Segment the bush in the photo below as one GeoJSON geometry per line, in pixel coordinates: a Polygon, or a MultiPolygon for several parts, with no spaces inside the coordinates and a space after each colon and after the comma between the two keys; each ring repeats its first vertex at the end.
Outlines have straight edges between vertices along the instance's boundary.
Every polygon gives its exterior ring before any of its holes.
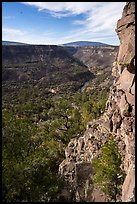
{"type": "Polygon", "coordinates": [[[123,171],[122,171],[120,167],[122,160],[121,162],[121,157],[119,151],[118,153],[118,148],[116,143],[113,138],[110,138],[107,143],[104,144],[101,150],[102,150],[102,156],[98,158],[95,158],[92,163],[94,171],[94,179],[93,177],[94,183],[95,185],[99,185],[100,186],[102,191],[110,198],[116,202],[117,201],[117,197],[121,195],[121,185],[123,182],[125,175],[123,171]]]}

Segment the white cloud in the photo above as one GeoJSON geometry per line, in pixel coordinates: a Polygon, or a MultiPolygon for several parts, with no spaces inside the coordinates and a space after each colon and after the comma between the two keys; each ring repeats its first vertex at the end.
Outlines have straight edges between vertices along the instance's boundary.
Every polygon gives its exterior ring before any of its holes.
{"type": "Polygon", "coordinates": [[[109,44],[109,43],[113,45],[113,43],[116,44],[113,41],[116,41],[117,39],[116,45],[117,43],[118,45],[118,41],[119,41],[116,33],[115,32],[111,33],[105,33],[101,32],[103,33],[97,32],[91,32],[91,31],[87,29],[88,30],[79,29],[79,31],[78,29],[76,33],[76,30],[72,32],[68,33],[69,34],[63,37],[62,38],[62,42],[60,43],[63,43],[63,41],[66,42],[76,41],[80,41],[84,39],[85,41],[85,39],[91,41],[96,41],[103,40],[103,42],[105,42],[109,44]],[[112,41],[112,42],[108,42],[111,41],[112,41]]]}
{"type": "Polygon", "coordinates": [[[23,42],[30,43],[28,42],[32,39],[31,38],[27,40],[28,36],[28,32],[27,32],[23,30],[18,29],[9,27],[4,27],[6,28],[2,28],[2,40],[7,41],[23,42]]]}
{"type": "Polygon", "coordinates": [[[14,16],[3,16],[2,19],[14,19],[16,17],[14,16]]]}
{"type": "Polygon", "coordinates": [[[121,18],[123,8],[126,2],[21,2],[23,3],[30,6],[34,6],[40,11],[45,11],[49,12],[52,16],[58,18],[67,17],[72,15],[85,14],[84,18],[86,19],[82,20],[78,20],[72,21],[72,24],[76,26],[73,33],[67,33],[69,34],[63,36],[63,39],[69,40],[74,39],[78,40],[78,38],[82,40],[82,39],[86,39],[89,37],[91,41],[93,38],[93,42],[95,37],[99,37],[102,38],[102,34],[103,35],[107,33],[107,35],[116,36],[115,30],[117,21],[121,18]]]}
{"type": "Polygon", "coordinates": [[[23,31],[18,29],[12,28],[2,28],[2,35],[5,36],[21,36],[25,34],[27,33],[23,31]]]}
{"type": "Polygon", "coordinates": [[[39,11],[41,11],[45,9],[52,11],[58,12],[64,10],[64,5],[66,5],[61,2],[20,2],[27,5],[34,6],[37,8],[38,8],[39,11]]]}
{"type": "Polygon", "coordinates": [[[121,8],[122,5],[122,9],[125,3],[123,2],[20,2],[26,5],[33,6],[37,8],[38,8],[39,11],[47,10],[52,12],[52,14],[57,12],[58,16],[60,14],[62,17],[62,13],[65,12],[67,13],[67,11],[69,15],[76,15],[89,12],[91,11],[94,12],[102,11],[101,12],[107,11],[107,13],[110,13],[111,10],[115,10],[119,11],[121,8]]]}
{"type": "Polygon", "coordinates": [[[96,7],[96,9],[91,11],[91,12],[86,20],[86,27],[90,29],[94,32],[100,31],[114,32],[114,28],[115,30],[117,20],[121,18],[122,14],[122,11],[125,3],[123,2],[107,2],[107,4],[102,4],[102,8],[96,7]]]}
{"type": "Polygon", "coordinates": [[[85,21],[83,20],[76,20],[72,22],[74,25],[84,25],[85,23],[85,21]]]}
{"type": "Polygon", "coordinates": [[[73,24],[77,25],[77,26],[73,32],[69,32],[66,36],[64,36],[63,40],[71,42],[72,41],[82,40],[85,39],[91,41],[98,41],[100,40],[109,44],[119,44],[119,40],[117,35],[115,31],[117,20],[121,18],[122,14],[122,11],[125,3],[121,2],[123,4],[117,4],[117,2],[105,2],[101,4],[97,6],[96,6],[89,11],[88,12],[85,19],[81,21],[77,20],[74,21],[73,24]]]}
{"type": "Polygon", "coordinates": [[[66,18],[70,16],[75,16],[83,13],[84,18],[76,20],[74,20],[71,22],[73,26],[73,30],[68,31],[61,33],[55,33],[58,31],[52,32],[46,32],[40,33],[41,38],[37,39],[35,33],[23,31],[19,29],[11,28],[4,28],[2,32],[5,38],[13,39],[17,39],[22,40],[29,43],[44,44],[61,44],[67,42],[80,40],[84,40],[97,41],[102,40],[107,43],[110,39],[113,45],[113,40],[118,42],[118,38],[115,31],[117,20],[121,18],[123,8],[126,2],[20,2],[23,4],[37,8],[39,12],[48,12],[52,17],[59,18],[66,18]]]}
{"type": "Polygon", "coordinates": [[[63,12],[68,12],[69,15],[76,15],[90,11],[92,7],[94,9],[95,7],[100,5],[100,2],[21,2],[21,3],[38,8],[39,11],[46,10],[48,10],[52,12],[53,15],[53,12],[57,12],[58,16],[60,13],[61,17],[63,12]]]}
{"type": "Polygon", "coordinates": [[[35,30],[32,29],[28,31],[29,30],[23,30],[12,28],[7,27],[2,29],[2,40],[7,41],[11,41],[27,43],[34,44],[53,44],[55,43],[56,45],[56,38],[54,38],[54,36],[52,35],[56,34],[50,31],[41,33],[41,37],[39,38],[36,37],[35,30]]]}

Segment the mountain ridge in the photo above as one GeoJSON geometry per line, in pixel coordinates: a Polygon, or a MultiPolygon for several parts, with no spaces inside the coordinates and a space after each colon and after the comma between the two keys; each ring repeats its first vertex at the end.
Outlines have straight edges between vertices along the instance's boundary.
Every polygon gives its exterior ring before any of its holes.
{"type": "Polygon", "coordinates": [[[99,42],[85,41],[74,41],[76,42],[71,42],[62,44],[62,46],[72,46],[76,47],[83,46],[113,46],[115,45],[110,45],[105,43],[99,42]]]}
{"type": "MultiPolygon", "coordinates": [[[[62,44],[58,44],[57,46],[66,46],[64,47],[69,46],[75,47],[92,46],[114,46],[116,45],[112,45],[100,42],[86,41],[73,41],[75,42],[71,42],[62,44]]],[[[2,45],[34,45],[36,44],[31,44],[19,42],[9,41],[2,41],[2,45]]],[[[49,45],[55,45],[53,44],[46,44],[49,45]]],[[[37,45],[41,45],[43,44],[39,44],[37,45]]]]}
{"type": "Polygon", "coordinates": [[[20,42],[8,41],[2,41],[2,45],[28,45],[30,44],[20,42]]]}

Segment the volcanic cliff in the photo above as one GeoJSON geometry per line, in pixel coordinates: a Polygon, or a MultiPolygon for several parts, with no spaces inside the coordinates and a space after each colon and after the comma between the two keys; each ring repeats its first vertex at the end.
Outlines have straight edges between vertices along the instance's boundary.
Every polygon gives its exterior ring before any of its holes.
{"type": "Polygon", "coordinates": [[[66,189],[64,190],[64,194],[69,197],[73,197],[77,202],[82,201],[87,201],[85,202],[94,201],[94,202],[101,201],[109,201],[105,196],[101,195],[99,190],[97,187],[93,189],[92,180],[92,162],[93,158],[98,157],[102,145],[106,143],[110,135],[112,135],[114,139],[118,144],[119,151],[122,157],[122,164],[121,168],[123,168],[126,174],[126,176],[122,186],[122,195],[119,201],[126,202],[135,202],[135,130],[135,2],[127,2],[123,10],[122,17],[117,23],[116,31],[119,37],[120,41],[120,45],[116,61],[113,63],[112,74],[115,77],[114,82],[110,89],[110,92],[108,100],[106,104],[106,109],[103,115],[99,119],[92,121],[87,124],[87,128],[84,135],[81,137],[71,139],[65,151],[66,159],[61,163],[59,168],[59,172],[66,181],[66,189]]]}

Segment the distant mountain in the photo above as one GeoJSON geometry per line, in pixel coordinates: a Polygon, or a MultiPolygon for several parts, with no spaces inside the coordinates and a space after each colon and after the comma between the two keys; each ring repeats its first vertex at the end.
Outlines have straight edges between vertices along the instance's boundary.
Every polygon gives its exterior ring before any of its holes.
{"type": "Polygon", "coordinates": [[[71,46],[75,47],[86,46],[111,46],[113,45],[109,45],[104,43],[98,42],[84,41],[75,41],[77,42],[72,42],[63,44],[60,46],[71,46]]]}
{"type": "Polygon", "coordinates": [[[15,42],[11,41],[2,41],[2,45],[26,45],[26,43],[15,42]]]}

